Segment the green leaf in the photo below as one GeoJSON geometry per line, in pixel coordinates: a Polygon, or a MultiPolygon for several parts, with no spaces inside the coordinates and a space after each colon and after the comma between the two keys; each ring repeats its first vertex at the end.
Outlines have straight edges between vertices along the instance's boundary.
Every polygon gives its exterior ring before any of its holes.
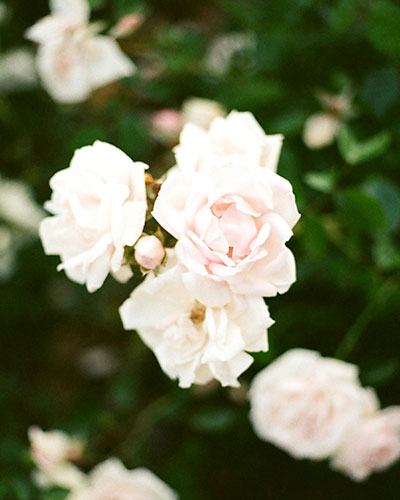
{"type": "Polygon", "coordinates": [[[91,10],[94,10],[102,8],[106,5],[107,1],[108,0],[88,0],[91,10]]]}
{"type": "Polygon", "coordinates": [[[191,425],[194,430],[202,432],[213,433],[219,433],[227,430],[234,426],[237,420],[237,414],[234,410],[226,408],[211,408],[209,409],[203,410],[193,415],[191,419],[191,425]]]}
{"type": "Polygon", "coordinates": [[[344,125],[339,129],[338,140],[338,147],[341,154],[347,163],[354,165],[371,160],[376,157],[382,155],[388,149],[390,142],[390,137],[389,133],[384,131],[368,139],[361,141],[357,140],[350,129],[344,125]]]}
{"type": "Polygon", "coordinates": [[[367,20],[367,36],[371,44],[377,49],[389,55],[393,55],[400,54],[400,7],[393,2],[388,0],[374,0],[371,4],[367,20]]]}
{"type": "Polygon", "coordinates": [[[398,71],[394,68],[384,68],[372,72],[368,74],[363,84],[361,92],[361,96],[366,105],[377,115],[380,116],[384,114],[396,101],[399,97],[400,93],[400,81],[398,71]]]}
{"type": "Polygon", "coordinates": [[[395,245],[393,241],[386,237],[382,238],[379,238],[375,243],[372,251],[375,262],[380,269],[384,271],[394,271],[400,269],[400,249],[395,245]]]}
{"type": "Polygon", "coordinates": [[[335,185],[335,180],[336,176],[334,171],[325,171],[323,172],[307,172],[304,177],[305,183],[312,188],[323,193],[331,193],[335,185]]]}
{"type": "Polygon", "coordinates": [[[367,180],[363,185],[363,191],[367,193],[372,198],[378,201],[384,209],[389,223],[389,231],[396,231],[400,224],[400,190],[395,184],[382,177],[375,177],[367,180]]]}
{"type": "Polygon", "coordinates": [[[356,232],[360,232],[371,233],[384,230],[387,226],[387,220],[386,215],[380,203],[375,200],[359,189],[355,188],[350,188],[335,195],[335,198],[338,209],[349,226],[356,232]]]}
{"type": "Polygon", "coordinates": [[[336,5],[333,7],[330,20],[330,26],[332,31],[336,33],[342,33],[350,28],[355,18],[360,4],[360,0],[337,0],[336,5]]]}
{"type": "Polygon", "coordinates": [[[397,374],[399,370],[399,363],[398,359],[392,358],[376,365],[365,371],[362,377],[363,383],[366,385],[370,385],[375,386],[390,382],[397,374]]]}
{"type": "Polygon", "coordinates": [[[309,217],[303,217],[300,226],[300,242],[306,254],[312,259],[316,259],[324,257],[326,255],[327,247],[327,237],[324,228],[316,217],[309,217]]]}

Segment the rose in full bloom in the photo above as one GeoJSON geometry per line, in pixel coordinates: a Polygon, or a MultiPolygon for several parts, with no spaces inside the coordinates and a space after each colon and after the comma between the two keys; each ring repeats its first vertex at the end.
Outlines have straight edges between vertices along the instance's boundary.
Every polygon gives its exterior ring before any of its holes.
{"type": "Polygon", "coordinates": [[[372,473],[376,471],[381,471],[387,468],[395,462],[400,456],[400,406],[395,407],[391,407],[376,412],[364,421],[349,438],[345,440],[343,444],[333,458],[332,465],[335,469],[342,471],[356,481],[363,481],[372,473]]]}
{"type": "Polygon", "coordinates": [[[204,290],[204,295],[195,297],[192,293],[193,289],[193,276],[179,265],[173,265],[173,257],[169,254],[168,263],[173,266],[168,268],[158,276],[148,275],[142,284],[138,286],[120,308],[120,314],[125,329],[136,329],[143,340],[154,352],[163,370],[173,379],[179,379],[179,385],[185,388],[194,384],[204,384],[216,378],[223,386],[238,386],[237,377],[252,364],[253,359],[246,351],[267,351],[267,328],[273,324],[266,305],[261,297],[242,296],[231,294],[220,294],[211,286],[209,290],[204,290]]]}
{"type": "Polygon", "coordinates": [[[364,418],[369,415],[374,405],[375,397],[373,392],[359,386],[357,366],[334,359],[322,358],[317,352],[294,348],[283,355],[256,375],[251,385],[249,394],[251,406],[250,417],[256,434],[262,439],[281,447],[296,458],[324,459],[336,452],[340,446],[356,432],[364,418]]]}
{"type": "Polygon", "coordinates": [[[281,134],[271,135],[266,135],[251,113],[232,111],[226,118],[220,117],[215,118],[207,131],[191,123],[186,124],[180,136],[180,143],[175,149],[175,153],[177,164],[186,175],[190,175],[197,171],[202,164],[224,158],[239,157],[243,158],[245,163],[265,167],[276,172],[283,139],[281,134]]]}
{"type": "Polygon", "coordinates": [[[155,203],[153,215],[160,225],[177,239],[176,251],[178,258],[197,278],[197,288],[212,287],[219,293],[226,293],[230,288],[233,293],[271,296],[286,292],[295,280],[295,264],[293,255],[285,244],[292,235],[292,228],[300,218],[290,183],[268,168],[262,168],[244,155],[234,157],[216,158],[204,164],[192,175],[188,175],[181,169],[173,169],[163,184],[155,203]]]}
{"type": "Polygon", "coordinates": [[[303,133],[303,140],[307,147],[311,149],[320,149],[333,143],[339,130],[340,122],[339,118],[332,114],[325,112],[321,112],[312,115],[306,120],[303,133]]]}
{"type": "Polygon", "coordinates": [[[72,492],[67,498],[67,500],[161,500],[177,500],[177,496],[173,490],[165,483],[149,470],[144,468],[139,468],[132,470],[127,470],[118,458],[111,458],[95,467],[89,476],[87,486],[72,492]]]}
{"type": "Polygon", "coordinates": [[[129,76],[135,71],[135,66],[129,58],[123,54],[113,37],[98,35],[99,25],[88,25],[89,17],[89,5],[87,0],[50,0],[51,14],[42,19],[29,29],[26,34],[27,38],[39,44],[37,59],[37,68],[45,87],[54,99],[63,103],[74,103],[82,101],[88,98],[92,91],[123,77],[129,76]]]}
{"type": "Polygon", "coordinates": [[[86,283],[87,289],[92,292],[100,288],[109,272],[118,280],[124,282],[132,276],[131,268],[124,262],[124,250],[126,246],[133,246],[141,234],[144,226],[147,206],[144,173],[147,166],[139,162],[134,162],[118,148],[104,142],[96,141],[93,146],[86,146],[76,151],[69,167],[55,174],[49,182],[53,192],[50,202],[46,202],[45,208],[54,215],[43,220],[40,227],[40,234],[46,254],[60,255],[62,262],[57,269],[64,269],[69,278],[81,284],[86,283]]]}
{"type": "Polygon", "coordinates": [[[35,426],[31,426],[28,431],[28,435],[31,445],[31,452],[32,458],[38,470],[34,475],[35,481],[38,485],[44,487],[53,485],[68,488],[76,488],[82,486],[85,480],[84,474],[75,466],[69,461],[79,459],[82,453],[83,443],[77,439],[70,437],[62,431],[55,430],[46,432],[35,426]]]}

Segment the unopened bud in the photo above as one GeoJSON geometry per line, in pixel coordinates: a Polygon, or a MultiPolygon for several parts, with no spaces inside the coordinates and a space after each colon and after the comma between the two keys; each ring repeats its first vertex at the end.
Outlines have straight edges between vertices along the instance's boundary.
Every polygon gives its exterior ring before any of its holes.
{"type": "Polygon", "coordinates": [[[145,269],[152,270],[159,266],[163,260],[165,253],[164,247],[160,241],[156,236],[144,236],[139,239],[135,246],[135,258],[137,262],[141,267],[145,269]]]}

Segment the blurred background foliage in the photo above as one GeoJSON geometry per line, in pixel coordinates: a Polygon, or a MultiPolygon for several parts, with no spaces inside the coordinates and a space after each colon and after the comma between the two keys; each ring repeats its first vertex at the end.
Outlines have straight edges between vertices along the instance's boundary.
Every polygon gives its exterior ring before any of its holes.
{"type": "MultiPolygon", "coordinates": [[[[309,498],[318,500],[396,498],[400,489],[399,465],[359,485],[328,469],[327,464],[298,461],[255,437],[247,417],[246,385],[263,366],[288,349],[299,345],[359,364],[362,382],[376,388],[383,405],[400,404],[399,271],[400,190],[398,185],[400,156],[400,5],[393,0],[228,0],[193,2],[178,0],[91,0],[93,19],[104,19],[112,25],[124,14],[135,12],[145,15],[144,25],[120,44],[140,68],[133,77],[101,89],[84,105],[60,107],[38,86],[26,92],[0,93],[0,166],[2,175],[29,183],[41,204],[49,197],[48,180],[55,171],[67,167],[74,149],[100,139],[113,143],[134,158],[151,164],[154,177],[173,164],[173,154],[154,140],[150,132],[150,115],[161,108],[180,108],[184,100],[191,96],[213,99],[232,109],[252,111],[267,133],[284,133],[286,137],[278,172],[292,182],[302,216],[290,245],[297,259],[298,281],[286,295],[267,300],[276,323],[270,330],[270,352],[255,355],[255,364],[242,376],[243,388],[234,391],[213,385],[182,390],[162,373],[151,351],[145,347],[134,333],[123,331],[117,310],[135,284],[120,285],[110,279],[94,296],[56,271],[57,257],[46,257],[38,240],[19,251],[17,271],[11,279],[0,284],[1,338],[0,388],[0,498],[6,500],[61,500],[66,492],[55,489],[39,494],[32,484],[26,430],[33,423],[46,429],[59,428],[83,437],[88,445],[81,466],[88,469],[111,454],[120,457],[128,467],[147,466],[178,491],[182,500],[236,499],[240,500],[309,498]],[[342,127],[334,145],[318,150],[309,150],[301,139],[306,118],[322,109],[315,95],[322,90],[339,94],[345,87],[353,97],[354,116],[342,127]],[[223,70],[206,63],[213,43],[224,34],[241,33],[253,41],[235,54],[223,70]],[[95,360],[103,360],[96,372],[95,360]]],[[[23,38],[24,31],[48,12],[47,0],[8,2],[9,18],[0,28],[0,51],[28,44],[23,38]]]]}

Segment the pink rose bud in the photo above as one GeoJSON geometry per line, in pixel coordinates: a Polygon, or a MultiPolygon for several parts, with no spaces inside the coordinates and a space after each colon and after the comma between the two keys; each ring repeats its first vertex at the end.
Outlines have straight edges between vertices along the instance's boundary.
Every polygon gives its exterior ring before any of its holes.
{"type": "Polygon", "coordinates": [[[143,236],[138,241],[135,246],[135,258],[137,262],[141,267],[145,269],[152,270],[159,266],[164,258],[165,252],[164,248],[162,244],[158,238],[154,236],[143,236]]]}
{"type": "Polygon", "coordinates": [[[144,18],[141,14],[133,13],[124,16],[120,19],[115,26],[111,29],[110,34],[116,38],[120,38],[129,36],[137,29],[140,27],[144,20],[144,18]]]}
{"type": "Polygon", "coordinates": [[[151,121],[152,132],[154,137],[160,142],[166,144],[175,144],[178,140],[183,124],[181,112],[173,109],[163,109],[153,114],[151,121]]]}

